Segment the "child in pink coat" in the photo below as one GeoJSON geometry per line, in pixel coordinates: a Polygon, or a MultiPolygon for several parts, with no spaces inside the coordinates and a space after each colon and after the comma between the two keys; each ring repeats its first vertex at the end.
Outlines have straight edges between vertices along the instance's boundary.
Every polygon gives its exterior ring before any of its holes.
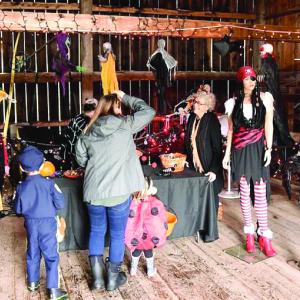
{"type": "Polygon", "coordinates": [[[157,190],[153,185],[152,181],[149,177],[145,177],[145,184],[146,188],[136,196],[133,199],[131,203],[130,211],[126,229],[125,242],[126,245],[131,252],[131,262],[130,275],[136,275],[139,260],[143,252],[146,260],[148,277],[153,277],[156,273],[156,269],[154,265],[154,258],[153,249],[162,246],[166,240],[167,225],[166,212],[164,205],[160,200],[152,195],[156,194],[157,190]]]}

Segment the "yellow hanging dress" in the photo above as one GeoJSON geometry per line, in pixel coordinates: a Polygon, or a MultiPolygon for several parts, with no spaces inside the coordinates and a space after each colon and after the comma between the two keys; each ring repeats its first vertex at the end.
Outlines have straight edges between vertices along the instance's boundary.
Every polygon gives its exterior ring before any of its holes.
{"type": "Polygon", "coordinates": [[[115,61],[114,57],[111,52],[110,54],[109,52],[107,59],[107,61],[102,61],[101,64],[101,76],[103,92],[103,96],[111,93],[114,91],[119,89],[118,84],[115,67],[115,61]]]}

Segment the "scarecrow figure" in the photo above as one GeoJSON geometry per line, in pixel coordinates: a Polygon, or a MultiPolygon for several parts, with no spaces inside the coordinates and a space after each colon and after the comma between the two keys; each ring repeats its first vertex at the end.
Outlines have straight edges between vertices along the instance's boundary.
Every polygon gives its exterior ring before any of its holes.
{"type": "Polygon", "coordinates": [[[117,78],[116,73],[115,64],[116,58],[113,52],[111,43],[107,42],[103,44],[103,50],[104,54],[98,56],[100,62],[101,68],[101,79],[102,83],[103,95],[106,95],[111,93],[116,90],[119,90],[117,78]]]}
{"type": "Polygon", "coordinates": [[[158,109],[159,113],[166,114],[167,110],[168,105],[168,109],[172,109],[171,105],[167,101],[165,98],[165,94],[166,88],[171,86],[172,81],[172,77],[174,77],[176,72],[176,68],[178,63],[165,49],[165,40],[159,38],[158,43],[158,47],[156,51],[150,56],[147,62],[147,67],[153,71],[156,81],[156,85],[158,92],[158,109]]]}

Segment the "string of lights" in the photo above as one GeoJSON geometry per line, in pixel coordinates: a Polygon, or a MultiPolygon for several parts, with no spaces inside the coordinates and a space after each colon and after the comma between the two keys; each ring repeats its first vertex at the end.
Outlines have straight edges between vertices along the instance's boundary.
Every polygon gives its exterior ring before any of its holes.
{"type": "Polygon", "coordinates": [[[84,33],[101,34],[132,35],[146,35],[150,36],[157,35],[167,35],[183,37],[195,37],[206,36],[207,30],[210,34],[210,37],[216,38],[221,37],[225,34],[237,35],[236,30],[246,38],[259,39],[271,39],[300,41],[300,29],[294,28],[294,30],[281,30],[273,29],[274,25],[270,28],[266,25],[235,24],[195,20],[180,19],[162,18],[153,17],[149,18],[143,17],[130,17],[122,16],[100,15],[70,14],[49,13],[41,12],[14,12],[1,10],[0,13],[0,30],[5,31],[46,32],[84,33]],[[197,24],[207,23],[207,25],[191,26],[197,24]]]}

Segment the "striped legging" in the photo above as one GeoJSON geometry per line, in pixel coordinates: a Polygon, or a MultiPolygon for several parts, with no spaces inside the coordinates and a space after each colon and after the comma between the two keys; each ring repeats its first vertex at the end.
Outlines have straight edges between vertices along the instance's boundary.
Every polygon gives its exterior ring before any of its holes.
{"type": "MultiPolygon", "coordinates": [[[[266,183],[262,181],[260,182],[255,182],[254,187],[254,192],[255,196],[254,207],[259,226],[261,232],[267,231],[268,229],[267,207],[266,190],[266,183]]],[[[240,200],[242,213],[245,226],[251,226],[252,224],[251,204],[250,193],[250,187],[247,182],[246,178],[243,175],[240,180],[240,200]]]]}

